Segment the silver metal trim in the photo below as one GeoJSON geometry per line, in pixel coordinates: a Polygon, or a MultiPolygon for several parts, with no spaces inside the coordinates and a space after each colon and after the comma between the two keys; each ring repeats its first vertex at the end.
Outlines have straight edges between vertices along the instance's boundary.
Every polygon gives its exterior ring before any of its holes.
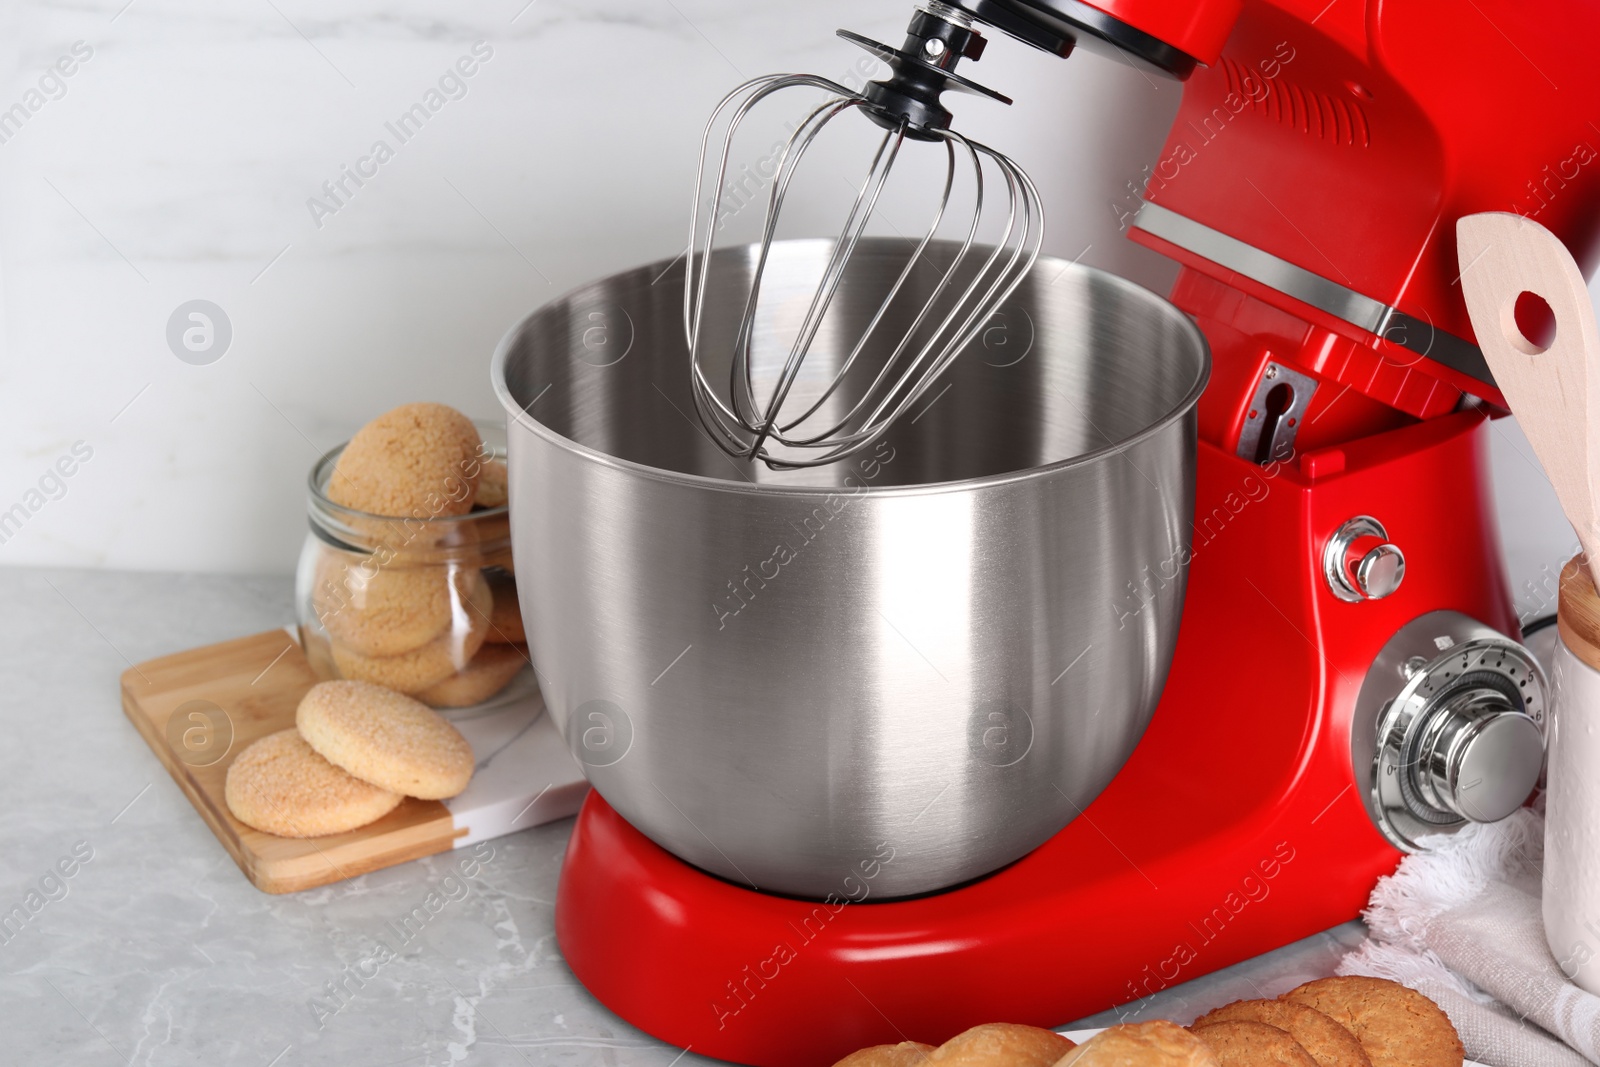
{"type": "Polygon", "coordinates": [[[1395,309],[1278,257],[1151,202],[1145,201],[1136,215],[1134,225],[1145,231],[1372,333],[1380,335],[1389,317],[1395,309]]]}
{"type": "Polygon", "coordinates": [[[1132,222],[1137,228],[1366,331],[1491,386],[1495,382],[1481,351],[1476,345],[1395,308],[1157,204],[1145,200],[1132,222]]]}

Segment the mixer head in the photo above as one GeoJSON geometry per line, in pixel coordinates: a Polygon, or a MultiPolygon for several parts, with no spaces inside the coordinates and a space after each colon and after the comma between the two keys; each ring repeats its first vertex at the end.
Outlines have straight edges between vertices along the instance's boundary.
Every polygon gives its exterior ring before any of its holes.
{"type": "Polygon", "coordinates": [[[685,334],[692,358],[692,391],[699,419],[718,446],[734,457],[759,459],[776,470],[834,463],[872,445],[895,420],[911,410],[1018,286],[1038,256],[1045,226],[1038,189],[1012,159],[953,130],[940,94],[953,90],[1010,103],[1008,99],[954,72],[957,62],[980,57],[985,42],[965,12],[930,0],[919,5],[900,49],[842,30],[838,34],[888,63],[892,73],[856,92],[821,76],[784,73],[753,79],[733,90],[715,109],[703,135],[686,262],[684,298],[685,334]],[[757,324],[772,316],[763,301],[762,281],[783,206],[802,158],[832,121],[849,112],[858,112],[884,131],[807,302],[778,342],[757,324]],[[708,267],[723,210],[735,133],[757,105],[785,89],[821,90],[825,96],[780,144],[747,291],[715,297],[743,301],[734,336],[710,338],[706,312],[708,267]],[[936,194],[930,224],[907,240],[915,249],[858,337],[833,340],[829,310],[840,293],[861,286],[861,267],[852,272],[851,256],[883,200],[892,169],[915,151],[933,156],[936,194]],[[905,281],[918,269],[942,272],[936,285],[906,287],[905,281]],[[827,360],[822,372],[801,373],[809,358],[827,360]],[[726,377],[725,392],[713,382],[726,377]]]}

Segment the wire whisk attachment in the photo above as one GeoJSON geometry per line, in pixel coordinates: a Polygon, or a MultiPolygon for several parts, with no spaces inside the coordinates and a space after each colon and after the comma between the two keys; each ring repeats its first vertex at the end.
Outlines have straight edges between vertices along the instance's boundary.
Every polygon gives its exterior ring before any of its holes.
{"type": "Polygon", "coordinates": [[[743,83],[719,103],[705,129],[691,217],[684,286],[684,329],[692,366],[692,393],[699,418],[716,445],[735,458],[757,458],[776,470],[834,463],[870,446],[923,396],[1019,285],[1039,254],[1044,232],[1042,204],[1035,184],[1010,157],[950,129],[940,93],[954,90],[1011,101],[953,72],[957,60],[980,56],[984,41],[961,10],[930,2],[919,6],[900,50],[842,30],[838,33],[889,63],[891,75],[856,92],[826,78],[803,74],[772,74],[743,83]],[[766,329],[762,288],[778,223],[801,161],[830,123],[849,112],[859,112],[882,130],[864,177],[807,298],[794,301],[789,330],[766,329]],[[748,289],[711,295],[743,305],[731,337],[711,324],[728,322],[729,314],[707,313],[709,264],[723,207],[735,134],[756,105],[788,89],[820,90],[825,96],[780,144],[759,244],[752,247],[748,289]],[[929,225],[907,241],[916,246],[858,337],[840,339],[829,328],[829,310],[841,294],[878,293],[885,282],[854,257],[859,241],[883,204],[891,172],[911,151],[932,155],[936,200],[929,225]],[[905,285],[919,269],[941,272],[932,284],[905,285]],[[997,235],[979,235],[999,218],[997,235]]]}

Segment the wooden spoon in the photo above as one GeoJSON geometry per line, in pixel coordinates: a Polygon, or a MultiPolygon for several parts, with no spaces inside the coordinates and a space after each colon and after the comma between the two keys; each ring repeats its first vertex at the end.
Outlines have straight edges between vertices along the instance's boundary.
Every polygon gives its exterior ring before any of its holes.
{"type": "Polygon", "coordinates": [[[1544,227],[1518,214],[1492,212],[1464,216],[1456,223],[1462,286],[1474,331],[1489,368],[1553,484],[1565,514],[1576,530],[1591,576],[1600,588],[1600,516],[1596,510],[1600,452],[1600,335],[1584,278],[1564,245],[1544,227]],[[1542,298],[1553,314],[1556,334],[1547,347],[1528,340],[1516,323],[1515,305],[1524,292],[1542,298]]]}

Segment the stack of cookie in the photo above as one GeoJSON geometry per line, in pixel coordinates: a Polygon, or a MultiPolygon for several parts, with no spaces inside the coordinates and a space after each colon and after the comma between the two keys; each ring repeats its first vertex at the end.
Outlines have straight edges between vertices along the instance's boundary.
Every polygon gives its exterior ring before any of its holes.
{"type": "Polygon", "coordinates": [[[303,838],[345,832],[368,824],[391,812],[405,796],[439,800],[457,795],[469,784],[474,768],[473,750],[457,729],[426,705],[403,694],[363,681],[329,681],[313,686],[297,706],[296,726],[261,738],[244,749],[228,769],[223,795],[230,811],[242,824],[279,836],[303,838]]]}
{"type": "Polygon", "coordinates": [[[1275,1000],[1242,1000],[1223,1006],[1197,1019],[1191,1030],[1214,1048],[1223,1067],[1268,1063],[1300,1067],[1462,1067],[1465,1052],[1457,1031],[1446,1015],[1428,996],[1387,979],[1358,976],[1322,978],[1302,985],[1275,1000]]]}
{"type": "MultiPolygon", "coordinates": [[[[394,409],[368,423],[344,446],[322,490],[326,503],[320,520],[331,535],[313,543],[308,612],[303,609],[302,639],[315,664],[339,677],[371,682],[412,696],[434,707],[462,707],[482,702],[506,687],[528,661],[510,553],[505,463],[485,445],[471,419],[442,404],[414,403],[394,409]]],[[[313,499],[313,524],[319,521],[319,501],[313,499]]]]}
{"type": "Polygon", "coordinates": [[[1206,1014],[1187,1029],[1165,1020],[1113,1026],[1078,1046],[1051,1031],[1011,1024],[986,1024],[967,1031],[936,1048],[911,1041],[863,1049],[840,1060],[836,1067],[1082,1067],[1463,1067],[1464,1049],[1450,1018],[1426,996],[1401,984],[1382,979],[1352,976],[1322,979],[1302,985],[1276,1000],[1240,1000],[1206,1014]]]}

